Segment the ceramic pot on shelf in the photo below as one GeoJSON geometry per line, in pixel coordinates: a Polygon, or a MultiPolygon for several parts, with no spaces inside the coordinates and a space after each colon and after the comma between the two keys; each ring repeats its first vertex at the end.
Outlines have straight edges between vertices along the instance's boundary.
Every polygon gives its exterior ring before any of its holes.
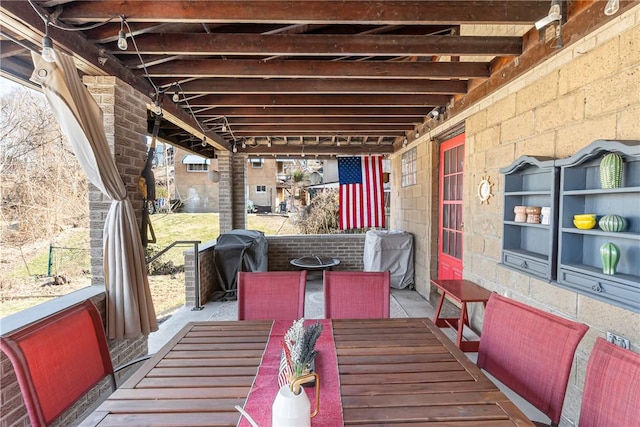
{"type": "Polygon", "coordinates": [[[526,217],[526,222],[529,223],[540,223],[540,219],[541,207],[531,206],[527,206],[525,211],[527,216],[526,217]]]}
{"type": "Polygon", "coordinates": [[[541,224],[548,225],[550,224],[551,218],[551,208],[549,207],[542,207],[541,210],[541,224]]]}
{"type": "Polygon", "coordinates": [[[514,209],[515,216],[514,221],[517,222],[526,222],[527,217],[526,210],[526,206],[515,206],[514,209]]]}

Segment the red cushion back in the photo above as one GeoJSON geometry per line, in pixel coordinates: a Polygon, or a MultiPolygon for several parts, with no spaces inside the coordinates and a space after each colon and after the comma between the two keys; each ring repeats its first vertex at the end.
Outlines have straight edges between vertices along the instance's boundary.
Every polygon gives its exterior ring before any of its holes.
{"type": "Polygon", "coordinates": [[[478,366],[486,370],[545,414],[555,423],[559,422],[575,351],[579,342],[588,329],[586,325],[565,319],[493,293],[487,304],[478,355],[478,366]]]}
{"type": "Polygon", "coordinates": [[[304,317],[304,302],[307,271],[286,271],[274,272],[238,272],[238,320],[294,320],[304,317]]]}
{"type": "Polygon", "coordinates": [[[324,271],[324,296],[325,318],[332,319],[377,318],[388,318],[390,309],[390,272],[324,271]]]}
{"type": "Polygon", "coordinates": [[[32,426],[48,425],[103,379],[113,373],[113,369],[100,315],[91,301],[85,301],[0,338],[0,347],[12,362],[25,402],[32,426]]]}
{"type": "Polygon", "coordinates": [[[579,423],[579,427],[593,427],[640,426],[640,354],[616,346],[599,337],[589,358],[582,401],[582,405],[579,423]]]}

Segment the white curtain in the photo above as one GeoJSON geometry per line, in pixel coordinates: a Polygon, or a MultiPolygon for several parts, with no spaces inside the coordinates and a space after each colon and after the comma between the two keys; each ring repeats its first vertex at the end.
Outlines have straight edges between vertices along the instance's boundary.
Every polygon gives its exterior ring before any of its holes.
{"type": "Polygon", "coordinates": [[[156,316],[149,287],[144,252],[133,207],[127,195],[126,188],[116,168],[104,130],[102,111],[80,79],[72,58],[61,52],[56,52],[57,58],[55,63],[47,63],[36,53],[31,53],[35,68],[31,80],[41,85],[44,93],[62,130],[71,144],[78,161],[92,183],[112,200],[103,231],[104,247],[104,269],[107,300],[107,334],[110,339],[135,338],[158,330],[156,316]]]}

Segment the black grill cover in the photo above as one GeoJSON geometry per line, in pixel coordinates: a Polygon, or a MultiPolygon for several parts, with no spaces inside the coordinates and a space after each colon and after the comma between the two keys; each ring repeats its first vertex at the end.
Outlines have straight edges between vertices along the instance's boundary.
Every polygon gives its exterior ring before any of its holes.
{"type": "Polygon", "coordinates": [[[237,229],[220,235],[217,240],[214,250],[214,262],[218,284],[221,290],[213,293],[213,300],[237,300],[237,275],[239,271],[264,272],[268,271],[268,250],[267,241],[262,231],[237,229]]]}

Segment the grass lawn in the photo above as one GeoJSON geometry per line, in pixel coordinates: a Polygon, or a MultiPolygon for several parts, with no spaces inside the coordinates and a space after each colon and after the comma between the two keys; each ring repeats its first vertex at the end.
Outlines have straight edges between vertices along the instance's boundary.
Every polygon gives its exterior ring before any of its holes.
{"type": "MultiPolygon", "coordinates": [[[[89,264],[89,233],[87,229],[73,229],[63,232],[53,242],[43,241],[31,246],[29,250],[17,248],[4,248],[2,257],[8,261],[3,263],[0,278],[0,318],[89,285],[90,281],[89,264]],[[58,274],[66,279],[66,283],[53,286],[51,277],[46,277],[48,267],[50,242],[55,247],[52,266],[52,274],[58,274]]],[[[156,244],[149,244],[149,248],[158,251],[175,241],[182,240],[200,240],[203,244],[216,239],[219,235],[219,215],[210,213],[202,214],[173,213],[151,215],[151,223],[157,240],[156,244]]],[[[180,271],[173,274],[148,276],[157,314],[160,318],[165,314],[184,304],[184,273],[180,271]]],[[[297,230],[288,217],[276,215],[264,215],[248,214],[247,229],[263,231],[266,235],[287,234],[297,234],[297,230]]],[[[183,253],[189,246],[179,246],[171,249],[157,261],[165,263],[172,262],[174,266],[182,267],[184,263],[183,253]]]]}

